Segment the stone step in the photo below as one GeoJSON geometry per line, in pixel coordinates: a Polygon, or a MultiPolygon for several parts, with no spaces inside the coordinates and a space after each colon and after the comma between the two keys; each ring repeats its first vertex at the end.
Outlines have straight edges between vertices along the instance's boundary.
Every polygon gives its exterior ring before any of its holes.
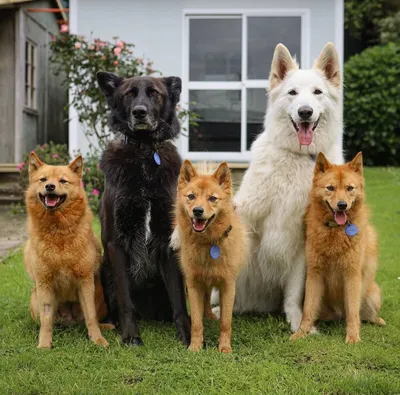
{"type": "Polygon", "coordinates": [[[21,187],[20,182],[20,174],[17,168],[17,164],[8,164],[0,163],[0,206],[8,205],[12,203],[16,203],[22,201],[24,197],[24,192],[21,187]]]}

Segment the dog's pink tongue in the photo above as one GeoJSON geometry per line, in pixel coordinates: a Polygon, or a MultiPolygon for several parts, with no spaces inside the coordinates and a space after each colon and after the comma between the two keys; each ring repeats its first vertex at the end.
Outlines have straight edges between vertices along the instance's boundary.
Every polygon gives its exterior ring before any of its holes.
{"type": "Polygon", "coordinates": [[[193,222],[194,229],[197,231],[203,231],[205,227],[206,223],[206,220],[204,219],[199,219],[195,218],[193,222]]]}
{"type": "Polygon", "coordinates": [[[312,143],[313,135],[313,131],[312,126],[314,125],[310,122],[311,123],[301,123],[297,125],[299,129],[298,132],[298,138],[301,145],[305,145],[307,146],[311,144],[312,143]]]}
{"type": "Polygon", "coordinates": [[[342,225],[346,224],[347,220],[347,216],[345,212],[343,211],[335,211],[334,216],[334,218],[336,222],[338,225],[342,225]]]}
{"type": "Polygon", "coordinates": [[[48,207],[55,207],[58,202],[59,197],[57,196],[51,196],[47,195],[49,196],[45,196],[45,202],[48,207]]]}

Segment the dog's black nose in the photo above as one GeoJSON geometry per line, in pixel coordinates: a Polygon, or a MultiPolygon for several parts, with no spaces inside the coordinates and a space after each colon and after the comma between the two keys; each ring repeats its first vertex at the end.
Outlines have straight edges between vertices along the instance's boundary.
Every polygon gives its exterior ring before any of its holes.
{"type": "Polygon", "coordinates": [[[145,106],[141,105],[136,105],[138,106],[135,106],[132,112],[134,117],[138,119],[142,119],[146,117],[147,113],[147,110],[145,106]]]}
{"type": "Polygon", "coordinates": [[[55,185],[53,184],[46,184],[45,188],[47,192],[51,192],[55,190],[55,185]]]}
{"type": "Polygon", "coordinates": [[[347,202],[343,201],[339,201],[337,204],[338,209],[341,210],[346,210],[347,206],[347,202]]]}
{"type": "Polygon", "coordinates": [[[194,216],[199,217],[203,216],[204,210],[202,207],[198,206],[193,208],[193,212],[194,216]]]}
{"type": "Polygon", "coordinates": [[[301,106],[298,111],[298,115],[304,120],[305,120],[309,119],[312,115],[313,114],[313,110],[311,107],[307,106],[301,106]]]}

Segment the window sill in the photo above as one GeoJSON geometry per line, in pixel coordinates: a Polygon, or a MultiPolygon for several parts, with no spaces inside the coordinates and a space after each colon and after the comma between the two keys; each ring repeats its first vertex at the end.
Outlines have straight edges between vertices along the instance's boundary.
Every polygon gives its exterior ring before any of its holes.
{"type": "Polygon", "coordinates": [[[26,107],[24,107],[23,110],[25,113],[36,116],[39,116],[39,114],[38,110],[32,108],[26,107]]]}
{"type": "MultiPolygon", "coordinates": [[[[249,163],[245,162],[227,162],[228,166],[231,170],[244,170],[248,169],[249,165],[249,163]]],[[[209,163],[211,167],[215,167],[216,168],[220,162],[210,161],[212,162],[206,162],[209,163]]],[[[199,164],[197,163],[201,163],[204,161],[194,161],[194,165],[199,164]]]]}

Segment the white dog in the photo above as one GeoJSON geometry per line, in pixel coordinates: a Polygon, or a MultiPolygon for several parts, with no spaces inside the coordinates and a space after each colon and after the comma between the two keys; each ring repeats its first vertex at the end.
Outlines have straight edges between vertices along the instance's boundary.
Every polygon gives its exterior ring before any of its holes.
{"type": "Polygon", "coordinates": [[[339,141],[342,134],[342,111],[340,66],[337,51],[332,43],[327,43],[311,70],[301,70],[291,56],[287,48],[281,44],[276,47],[271,67],[268,108],[264,124],[265,131],[258,136],[251,149],[252,161],[235,199],[239,212],[252,231],[253,255],[250,263],[239,276],[235,304],[235,312],[274,312],[283,309],[293,332],[297,330],[301,321],[305,279],[305,237],[303,219],[310,192],[315,156],[322,151],[333,163],[344,163],[339,141]]]}

